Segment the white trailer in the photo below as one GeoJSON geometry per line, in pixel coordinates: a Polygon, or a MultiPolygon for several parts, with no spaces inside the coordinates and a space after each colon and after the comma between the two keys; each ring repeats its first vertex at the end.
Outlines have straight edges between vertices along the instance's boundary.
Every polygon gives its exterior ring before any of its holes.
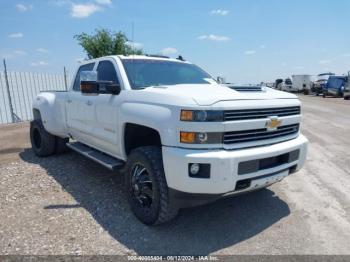
{"type": "Polygon", "coordinates": [[[304,94],[308,94],[311,92],[312,82],[312,76],[310,75],[292,75],[292,82],[293,84],[292,91],[299,92],[303,92],[304,94]]]}

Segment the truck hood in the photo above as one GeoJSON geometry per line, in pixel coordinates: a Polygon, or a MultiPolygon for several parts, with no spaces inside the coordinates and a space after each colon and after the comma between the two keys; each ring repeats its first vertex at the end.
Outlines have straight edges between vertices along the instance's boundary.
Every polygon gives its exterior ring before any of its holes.
{"type": "Polygon", "coordinates": [[[209,106],[222,101],[241,100],[260,100],[283,99],[294,99],[298,98],[294,95],[289,93],[276,90],[269,88],[263,88],[263,91],[256,92],[248,91],[237,91],[231,88],[222,85],[214,84],[183,84],[179,85],[157,86],[146,88],[148,92],[172,96],[173,97],[177,97],[185,99],[191,98],[196,104],[203,106],[209,106]]]}

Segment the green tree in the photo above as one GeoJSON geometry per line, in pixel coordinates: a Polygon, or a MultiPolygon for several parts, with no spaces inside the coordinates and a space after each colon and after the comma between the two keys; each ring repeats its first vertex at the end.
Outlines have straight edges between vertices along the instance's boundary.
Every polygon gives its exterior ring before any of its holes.
{"type": "Polygon", "coordinates": [[[135,54],[139,55],[143,53],[142,49],[133,48],[132,45],[124,33],[120,31],[116,33],[105,29],[95,30],[94,34],[90,35],[86,33],[82,33],[74,36],[74,37],[83,48],[87,54],[89,59],[93,58],[97,58],[102,56],[113,55],[128,55],[135,54]]]}

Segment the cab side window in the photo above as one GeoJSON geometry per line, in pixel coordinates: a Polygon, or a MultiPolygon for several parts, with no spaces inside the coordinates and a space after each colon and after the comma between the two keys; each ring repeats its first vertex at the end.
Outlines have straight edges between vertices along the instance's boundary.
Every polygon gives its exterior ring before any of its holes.
{"type": "Polygon", "coordinates": [[[101,81],[112,81],[114,85],[115,84],[119,84],[119,83],[116,71],[114,66],[112,62],[108,61],[100,61],[97,69],[98,75],[98,80],[101,81]]]}
{"type": "Polygon", "coordinates": [[[94,67],[95,63],[89,63],[91,64],[87,64],[80,66],[80,67],[76,75],[75,82],[74,80],[73,90],[76,91],[80,91],[80,73],[83,71],[92,71],[94,67]]]}

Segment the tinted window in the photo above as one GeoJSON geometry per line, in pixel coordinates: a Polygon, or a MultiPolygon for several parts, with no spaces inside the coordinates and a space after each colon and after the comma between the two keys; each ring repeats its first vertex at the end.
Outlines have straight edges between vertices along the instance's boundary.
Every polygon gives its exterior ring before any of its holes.
{"type": "Polygon", "coordinates": [[[210,84],[206,79],[212,79],[212,77],[196,65],[180,62],[145,59],[124,59],[122,61],[129,80],[130,84],[133,89],[138,89],[150,86],[170,85],[183,84],[210,84]]]}
{"type": "Polygon", "coordinates": [[[98,66],[97,70],[98,74],[98,80],[101,81],[111,81],[115,84],[119,83],[116,72],[115,68],[112,62],[108,61],[101,61],[98,66]]]}
{"type": "Polygon", "coordinates": [[[285,79],[285,84],[289,85],[293,84],[292,83],[291,79],[285,79]]]}
{"type": "Polygon", "coordinates": [[[80,73],[83,71],[92,71],[94,67],[94,64],[96,63],[89,63],[91,64],[86,64],[81,66],[78,71],[76,76],[73,88],[74,91],[80,91],[80,73]]]}
{"type": "Polygon", "coordinates": [[[283,82],[283,79],[276,79],[275,84],[278,85],[278,84],[283,82]]]}

